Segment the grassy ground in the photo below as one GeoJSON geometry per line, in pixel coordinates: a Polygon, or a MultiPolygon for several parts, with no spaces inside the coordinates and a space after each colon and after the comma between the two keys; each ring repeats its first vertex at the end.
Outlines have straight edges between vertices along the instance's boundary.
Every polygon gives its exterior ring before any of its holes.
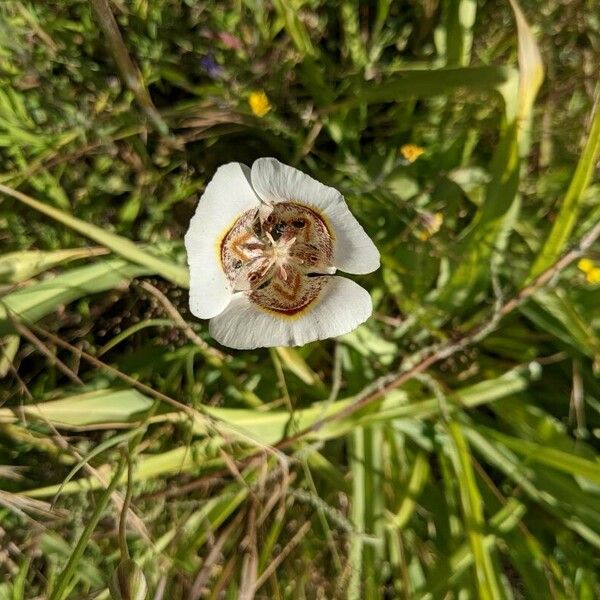
{"type": "Polygon", "coordinates": [[[600,145],[597,77],[600,25],[594,0],[523,0],[522,10],[507,1],[441,0],[360,3],[352,0],[112,1],[124,43],[104,32],[106,1],[37,1],[0,3],[0,249],[0,600],[109,598],[108,579],[129,555],[146,576],[149,598],[327,598],[579,598],[600,598],[600,245],[600,185],[593,179],[600,145]],[[383,255],[380,271],[356,279],[371,292],[376,314],[353,334],[300,348],[234,352],[218,347],[188,311],[182,238],[199,195],[219,164],[232,160],[250,163],[259,156],[275,156],[340,189],[383,255]],[[252,92],[266,92],[270,110],[264,114],[248,103],[252,92]],[[425,150],[415,161],[407,143],[425,150]]]}

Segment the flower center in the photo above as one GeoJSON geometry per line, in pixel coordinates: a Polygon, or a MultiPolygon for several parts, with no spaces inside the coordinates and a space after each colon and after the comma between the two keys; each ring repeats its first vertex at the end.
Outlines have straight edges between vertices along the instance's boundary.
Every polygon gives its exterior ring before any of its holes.
{"type": "Polygon", "coordinates": [[[331,234],[323,218],[312,209],[294,202],[283,202],[270,207],[261,207],[258,211],[250,210],[241,215],[223,239],[221,246],[221,258],[224,270],[235,291],[244,291],[259,306],[282,313],[294,314],[304,309],[314,300],[327,282],[327,276],[336,271],[332,265],[333,243],[331,234]]]}

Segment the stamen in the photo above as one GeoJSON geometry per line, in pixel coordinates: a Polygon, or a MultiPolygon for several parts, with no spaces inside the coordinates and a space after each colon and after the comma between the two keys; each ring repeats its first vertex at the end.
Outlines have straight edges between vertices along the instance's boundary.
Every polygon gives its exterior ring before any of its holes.
{"type": "Polygon", "coordinates": [[[287,281],[288,277],[285,265],[280,265],[279,269],[279,273],[281,277],[284,281],[287,281]]]}

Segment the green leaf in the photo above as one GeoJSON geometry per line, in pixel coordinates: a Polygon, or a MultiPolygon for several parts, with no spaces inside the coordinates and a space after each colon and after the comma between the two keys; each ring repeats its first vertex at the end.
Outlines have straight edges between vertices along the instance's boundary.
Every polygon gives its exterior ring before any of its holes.
{"type": "Polygon", "coordinates": [[[423,452],[419,452],[415,459],[406,492],[403,497],[396,512],[390,520],[388,526],[392,526],[399,529],[403,529],[410,519],[416,507],[416,502],[429,478],[430,470],[427,455],[423,452]]]}
{"type": "Polygon", "coordinates": [[[49,596],[49,600],[63,600],[66,596],[70,584],[72,579],[75,575],[77,567],[85,549],[107,505],[112,493],[116,487],[124,470],[125,462],[123,459],[112,476],[109,486],[103,492],[95,506],[91,515],[72,552],[66,565],[60,574],[57,580],[56,585],[49,596]]]}
{"type": "Polygon", "coordinates": [[[487,187],[485,199],[454,252],[461,259],[443,290],[438,294],[437,301],[441,307],[462,311],[469,311],[488,289],[491,274],[502,262],[509,236],[518,218],[520,203],[517,195],[521,168],[520,157],[527,153],[529,142],[529,127],[534,101],[543,79],[543,69],[540,54],[532,33],[516,1],[511,0],[517,23],[518,39],[519,81],[517,90],[507,90],[505,96],[507,124],[503,129],[490,166],[491,180],[487,187]]]}
{"type": "Polygon", "coordinates": [[[464,514],[466,527],[473,557],[479,595],[484,600],[494,600],[505,597],[498,584],[498,575],[495,571],[490,549],[485,543],[485,537],[483,530],[485,523],[483,513],[483,503],[476,482],[471,462],[472,461],[467,442],[458,423],[452,421],[448,426],[449,432],[454,444],[454,451],[451,455],[458,480],[462,507],[464,514]]]}
{"type": "Polygon", "coordinates": [[[582,205],[584,194],[590,182],[600,155],[600,84],[596,90],[596,96],[590,123],[590,128],[586,143],[577,165],[575,172],[550,233],[530,270],[529,279],[533,279],[551,265],[560,255],[568,243],[577,221],[582,205]]]}
{"type": "MultiPolygon", "coordinates": [[[[133,423],[142,419],[144,415],[153,406],[153,401],[134,389],[122,390],[109,390],[86,392],[61,399],[37,404],[24,405],[18,409],[33,418],[40,417],[58,427],[77,428],[84,428],[91,425],[98,425],[110,423],[133,423]]],[[[11,409],[0,408],[0,419],[11,420],[15,418],[11,409]]]]}
{"type": "Polygon", "coordinates": [[[344,109],[364,103],[370,104],[388,102],[396,102],[402,99],[447,95],[457,90],[462,89],[475,92],[496,93],[506,100],[510,100],[517,88],[517,71],[509,67],[478,66],[474,67],[431,69],[413,69],[395,73],[386,77],[383,82],[366,85],[346,96],[333,106],[331,110],[344,109]]]}
{"type": "Polygon", "coordinates": [[[7,295],[0,300],[0,335],[12,332],[12,326],[8,318],[8,311],[27,321],[36,321],[56,310],[60,306],[91,294],[117,288],[128,283],[135,277],[152,273],[148,268],[117,258],[110,258],[97,261],[92,264],[65,271],[59,275],[20,289],[7,295]]]}
{"type": "Polygon", "coordinates": [[[64,263],[79,259],[94,257],[105,254],[109,251],[103,248],[75,248],[52,251],[23,251],[10,253],[0,256],[0,283],[17,283],[23,281],[64,263]]]}
{"type": "Polygon", "coordinates": [[[183,287],[189,287],[189,278],[187,268],[159,258],[128,239],[113,233],[103,228],[84,221],[52,206],[45,204],[7,186],[0,184],[0,192],[13,198],[106,247],[127,260],[142,266],[176,284],[183,287]]]}
{"type": "Polygon", "coordinates": [[[546,465],[575,477],[579,476],[600,484],[600,462],[591,460],[581,457],[576,454],[544,446],[527,439],[515,438],[487,428],[482,428],[491,438],[498,441],[515,452],[525,457],[532,462],[546,465]]]}
{"type": "Polygon", "coordinates": [[[300,19],[297,11],[293,8],[288,0],[274,0],[273,5],[278,15],[283,20],[286,31],[292,40],[296,48],[303,56],[316,57],[318,54],[316,49],[312,43],[311,38],[304,24],[300,19]]]}

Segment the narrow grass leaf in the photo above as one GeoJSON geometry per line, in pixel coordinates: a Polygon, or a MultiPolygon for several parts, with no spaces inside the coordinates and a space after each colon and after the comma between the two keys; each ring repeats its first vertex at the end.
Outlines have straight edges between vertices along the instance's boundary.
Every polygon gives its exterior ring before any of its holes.
{"type": "Polygon", "coordinates": [[[129,261],[145,267],[181,287],[189,287],[189,280],[187,268],[165,260],[154,255],[130,240],[91,223],[86,222],[66,212],[39,201],[7,186],[0,184],[0,192],[13,198],[70,228],[104,246],[129,261]]]}
{"type": "Polygon", "coordinates": [[[96,263],[68,270],[54,277],[10,293],[3,297],[0,301],[0,335],[12,332],[13,328],[7,316],[7,310],[26,321],[34,322],[51,313],[61,306],[83,297],[108,290],[118,288],[129,283],[135,277],[152,273],[147,267],[131,263],[119,258],[110,258],[96,261],[96,263]]]}
{"type": "Polygon", "coordinates": [[[517,88],[505,88],[505,102],[507,122],[501,133],[501,138],[495,150],[490,169],[491,179],[487,187],[484,201],[454,252],[461,257],[447,284],[438,296],[437,301],[442,308],[464,312],[470,310],[479,297],[487,291],[491,275],[502,262],[509,236],[516,223],[521,204],[517,195],[521,168],[520,157],[528,151],[528,125],[532,116],[533,103],[543,79],[543,69],[539,51],[533,35],[516,2],[511,2],[517,22],[519,71],[517,88]]]}
{"type": "Polygon", "coordinates": [[[546,465],[575,477],[579,476],[600,484],[600,462],[587,459],[571,453],[544,446],[530,440],[512,437],[488,428],[478,428],[491,438],[496,440],[517,453],[525,457],[532,462],[546,465]]]}
{"type": "Polygon", "coordinates": [[[494,600],[505,597],[498,584],[499,577],[494,568],[494,564],[490,550],[485,543],[485,537],[483,531],[485,525],[482,500],[476,482],[471,462],[471,457],[467,443],[459,424],[452,421],[447,427],[454,444],[452,458],[459,485],[462,508],[465,516],[465,523],[473,556],[479,597],[485,600],[494,600]]]}
{"type": "Polygon", "coordinates": [[[430,471],[427,454],[423,452],[419,452],[416,457],[413,466],[406,491],[396,512],[389,521],[388,526],[392,526],[399,529],[403,529],[409,521],[416,507],[417,500],[429,478],[430,471]]]}
{"type": "Polygon", "coordinates": [[[121,460],[112,477],[110,484],[104,491],[96,504],[87,524],[84,529],[64,568],[57,579],[56,585],[49,596],[49,600],[63,600],[66,596],[70,584],[75,574],[78,564],[89,541],[108,503],[113,491],[114,491],[124,471],[125,461],[121,460]]]}
{"type": "Polygon", "coordinates": [[[10,253],[0,256],[0,283],[18,283],[64,263],[79,259],[94,257],[108,253],[106,248],[74,248],[54,251],[22,251],[10,253]]]}
{"type": "Polygon", "coordinates": [[[474,92],[495,93],[506,101],[511,99],[517,89],[518,75],[515,69],[508,67],[477,66],[476,67],[430,69],[413,69],[392,74],[385,78],[383,82],[375,84],[370,82],[362,88],[340,99],[330,110],[344,109],[364,103],[371,104],[389,102],[396,102],[401,99],[438,96],[450,94],[456,90],[463,89],[474,92]]]}
{"type": "Polygon", "coordinates": [[[583,196],[590,182],[600,155],[600,83],[596,90],[596,97],[591,117],[589,133],[574,174],[549,235],[531,268],[528,279],[533,279],[551,265],[562,253],[571,237],[581,209],[583,196]]]}

